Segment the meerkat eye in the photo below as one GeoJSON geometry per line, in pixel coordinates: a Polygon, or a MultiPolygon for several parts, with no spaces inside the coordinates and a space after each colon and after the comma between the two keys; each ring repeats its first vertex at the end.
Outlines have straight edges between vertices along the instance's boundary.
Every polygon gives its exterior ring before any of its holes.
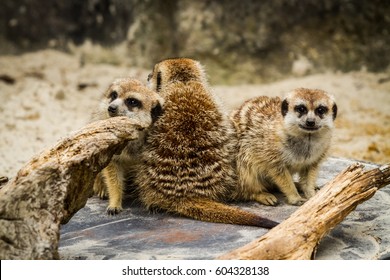
{"type": "Polygon", "coordinates": [[[118,98],[118,94],[117,91],[112,91],[109,96],[109,97],[111,100],[111,102],[116,99],[118,98]]]}
{"type": "Polygon", "coordinates": [[[133,98],[127,98],[125,101],[126,106],[130,109],[131,108],[141,108],[142,106],[142,102],[140,100],[133,98]]]}
{"type": "Polygon", "coordinates": [[[305,105],[298,105],[294,107],[295,112],[299,113],[300,115],[301,116],[307,113],[308,111],[305,105]]]}
{"type": "Polygon", "coordinates": [[[147,78],[148,83],[151,79],[153,75],[153,73],[150,73],[147,78]]]}
{"type": "Polygon", "coordinates": [[[321,116],[327,113],[328,112],[328,108],[324,106],[319,106],[319,107],[315,109],[315,114],[319,116],[321,116]]]}

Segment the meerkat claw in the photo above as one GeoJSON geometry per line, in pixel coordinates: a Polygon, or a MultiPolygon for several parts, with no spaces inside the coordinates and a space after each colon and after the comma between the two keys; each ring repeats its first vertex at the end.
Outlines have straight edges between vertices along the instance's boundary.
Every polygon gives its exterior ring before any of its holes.
{"type": "Polygon", "coordinates": [[[123,209],[118,207],[107,207],[107,210],[106,211],[108,215],[113,216],[117,215],[118,214],[123,211],[123,209]]]}

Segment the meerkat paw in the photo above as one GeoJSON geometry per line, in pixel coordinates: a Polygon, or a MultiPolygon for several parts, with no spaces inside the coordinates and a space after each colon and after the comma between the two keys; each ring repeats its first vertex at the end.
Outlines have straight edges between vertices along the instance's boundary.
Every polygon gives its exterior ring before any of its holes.
{"type": "Polygon", "coordinates": [[[306,198],[302,198],[301,196],[296,196],[292,197],[287,197],[287,200],[288,204],[299,206],[304,204],[307,200],[306,198]]]}
{"type": "Polygon", "coordinates": [[[116,207],[108,206],[106,211],[108,215],[112,215],[113,216],[118,214],[124,209],[121,207],[116,207]]]}
{"type": "Polygon", "coordinates": [[[98,196],[101,199],[107,199],[108,197],[108,193],[106,185],[104,182],[104,179],[101,173],[99,173],[96,177],[94,183],[93,189],[94,193],[94,195],[98,196]]]}
{"type": "Polygon", "coordinates": [[[276,205],[278,203],[278,199],[272,194],[270,193],[259,193],[261,194],[257,194],[254,196],[254,200],[262,204],[272,206],[276,205]]]}
{"type": "Polygon", "coordinates": [[[99,189],[101,190],[95,192],[95,196],[96,194],[100,199],[105,200],[108,198],[108,194],[106,190],[102,189],[99,189]]]}
{"type": "Polygon", "coordinates": [[[304,194],[307,199],[309,199],[315,195],[317,191],[316,189],[312,189],[314,190],[310,190],[304,191],[304,194]]]}

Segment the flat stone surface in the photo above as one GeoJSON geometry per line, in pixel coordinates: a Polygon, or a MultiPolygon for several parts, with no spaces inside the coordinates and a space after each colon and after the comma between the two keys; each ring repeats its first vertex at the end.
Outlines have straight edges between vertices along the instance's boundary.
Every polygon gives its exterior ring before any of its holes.
{"type": "MultiPolygon", "coordinates": [[[[94,197],[89,199],[87,205],[74,216],[69,223],[62,227],[59,250],[62,259],[163,259],[213,259],[221,255],[244,245],[266,233],[265,229],[253,227],[203,222],[162,213],[151,213],[139,206],[126,201],[125,210],[114,218],[105,214],[106,201],[94,197]]],[[[323,238],[318,248],[316,259],[328,259],[332,260],[347,259],[390,259],[390,188],[388,186],[378,191],[371,199],[361,204],[340,224],[333,229],[327,236],[323,238]]],[[[297,206],[286,205],[281,197],[282,202],[276,207],[265,206],[254,203],[246,203],[236,204],[241,208],[246,209],[280,222],[286,219],[296,210],[297,206]]],[[[318,180],[318,185],[322,186],[355,161],[336,158],[330,158],[322,166],[318,180]]],[[[368,163],[363,163],[367,170],[378,166],[368,163]]]]}

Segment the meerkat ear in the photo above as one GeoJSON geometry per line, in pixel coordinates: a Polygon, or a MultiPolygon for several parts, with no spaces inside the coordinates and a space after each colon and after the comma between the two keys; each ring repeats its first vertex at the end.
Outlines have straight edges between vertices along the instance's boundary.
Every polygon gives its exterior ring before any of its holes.
{"type": "Polygon", "coordinates": [[[161,89],[161,82],[162,78],[161,75],[161,71],[158,71],[156,79],[156,90],[158,93],[161,89]]]}
{"type": "Polygon", "coordinates": [[[151,111],[152,123],[156,122],[158,119],[163,113],[163,109],[160,102],[158,100],[156,104],[154,107],[153,107],[151,111]]]}
{"type": "Polygon", "coordinates": [[[287,114],[288,110],[288,106],[289,106],[288,102],[285,98],[282,102],[281,107],[281,112],[283,116],[283,117],[287,114]]]}
{"type": "Polygon", "coordinates": [[[338,107],[337,106],[335,102],[332,108],[333,116],[333,120],[335,120],[336,119],[338,107]]]}

